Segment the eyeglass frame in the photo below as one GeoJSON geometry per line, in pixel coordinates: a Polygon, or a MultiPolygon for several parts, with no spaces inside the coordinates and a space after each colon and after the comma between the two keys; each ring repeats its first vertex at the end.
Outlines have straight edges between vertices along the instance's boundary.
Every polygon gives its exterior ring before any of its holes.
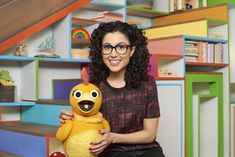
{"type": "Polygon", "coordinates": [[[118,44],[114,46],[113,46],[110,44],[102,44],[101,47],[101,51],[103,55],[110,55],[113,51],[114,48],[116,52],[120,55],[125,55],[127,52],[128,48],[132,48],[134,46],[127,44],[118,44]],[[125,53],[122,53],[118,52],[116,48],[118,47],[116,46],[125,46],[126,49],[125,53]],[[108,53],[103,53],[103,46],[110,46],[112,48],[110,52],[108,53]]]}

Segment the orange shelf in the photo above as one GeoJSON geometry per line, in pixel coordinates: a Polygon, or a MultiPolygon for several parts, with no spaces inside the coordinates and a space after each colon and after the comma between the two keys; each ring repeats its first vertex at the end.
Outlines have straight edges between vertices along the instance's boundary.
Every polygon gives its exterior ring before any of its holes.
{"type": "Polygon", "coordinates": [[[184,77],[157,77],[156,80],[184,80],[184,77]]]}
{"type": "Polygon", "coordinates": [[[183,58],[183,55],[173,54],[155,54],[157,58],[183,58]]]}
{"type": "Polygon", "coordinates": [[[205,66],[220,67],[225,67],[229,65],[225,63],[213,63],[199,62],[186,62],[186,65],[199,66],[205,66]]]}

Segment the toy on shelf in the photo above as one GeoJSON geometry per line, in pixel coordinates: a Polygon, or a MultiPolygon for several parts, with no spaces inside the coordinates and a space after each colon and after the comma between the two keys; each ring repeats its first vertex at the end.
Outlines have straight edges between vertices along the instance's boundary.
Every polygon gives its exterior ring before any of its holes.
{"type": "Polygon", "coordinates": [[[87,72],[84,67],[81,72],[83,83],[79,84],[72,88],[70,95],[70,104],[72,108],[74,115],[74,120],[67,120],[66,123],[59,127],[57,131],[56,136],[62,142],[65,152],[68,157],[94,157],[96,156],[89,151],[91,141],[92,142],[102,137],[101,136],[98,131],[102,129],[110,131],[110,127],[107,121],[103,118],[101,113],[99,111],[100,107],[102,103],[102,94],[100,90],[94,85],[88,82],[88,76],[87,72]]]}
{"type": "Polygon", "coordinates": [[[40,53],[34,56],[34,57],[47,58],[60,58],[60,56],[54,52],[55,45],[55,41],[54,34],[52,34],[52,35],[48,37],[41,43],[36,47],[38,48],[40,53]]]}
{"type": "Polygon", "coordinates": [[[37,48],[38,48],[40,52],[46,52],[53,53],[54,52],[55,42],[54,34],[53,34],[47,38],[41,43],[39,44],[37,48]]]}
{"type": "Polygon", "coordinates": [[[27,46],[25,42],[19,42],[21,43],[17,44],[17,46],[16,46],[14,55],[17,56],[27,56],[28,54],[27,50],[27,46]]]}
{"type": "Polygon", "coordinates": [[[72,38],[74,39],[78,39],[89,40],[90,38],[90,36],[88,32],[86,32],[88,31],[82,28],[76,28],[72,30],[72,38]]]}
{"type": "Polygon", "coordinates": [[[176,77],[176,74],[174,72],[170,71],[167,69],[159,69],[158,72],[158,76],[161,77],[176,77]]]}

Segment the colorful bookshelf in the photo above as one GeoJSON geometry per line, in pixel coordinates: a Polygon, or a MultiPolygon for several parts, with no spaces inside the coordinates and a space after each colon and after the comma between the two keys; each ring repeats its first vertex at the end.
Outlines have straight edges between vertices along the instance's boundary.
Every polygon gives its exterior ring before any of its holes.
{"type": "MultiPolygon", "coordinates": [[[[180,139],[176,137],[171,137],[171,139],[176,140],[178,145],[182,145],[181,149],[174,149],[170,146],[172,141],[170,141],[165,138],[161,138],[161,143],[164,143],[165,149],[168,150],[165,155],[172,156],[172,151],[176,157],[195,156],[229,156],[230,150],[230,136],[229,132],[230,125],[228,122],[230,121],[229,94],[229,60],[228,23],[228,5],[221,5],[212,7],[176,12],[172,13],[166,16],[154,18],[155,26],[145,30],[149,41],[148,47],[151,54],[155,57],[157,69],[163,67],[172,71],[176,71],[177,79],[168,77],[164,78],[159,76],[158,69],[156,72],[156,78],[158,83],[162,82],[169,86],[182,82],[185,86],[182,91],[178,91],[185,99],[182,110],[181,117],[186,124],[181,126],[184,131],[180,139]],[[219,93],[209,92],[214,85],[219,83],[218,89],[224,89],[216,91],[219,93]],[[217,128],[211,134],[207,132],[210,121],[213,128],[217,128]],[[209,83],[207,79],[213,79],[219,77],[218,83],[209,83]],[[195,81],[192,86],[187,85],[190,81],[195,81]],[[192,90],[193,94],[188,93],[188,87],[192,90]],[[199,76],[201,79],[194,79],[199,76]],[[221,11],[219,15],[216,11],[221,11]],[[184,152],[179,154],[180,150],[184,152]],[[204,82],[200,82],[204,78],[204,82]],[[189,75],[194,77],[188,77],[189,75]],[[198,91],[202,90],[202,93],[198,91]],[[208,93],[203,93],[205,91],[208,93]]],[[[182,106],[178,101],[167,102],[173,104],[181,108],[182,106]]],[[[161,102],[170,101],[165,97],[159,97],[161,102]]],[[[179,114],[175,120],[180,121],[179,114]]],[[[166,114],[163,110],[163,115],[166,114]]]]}

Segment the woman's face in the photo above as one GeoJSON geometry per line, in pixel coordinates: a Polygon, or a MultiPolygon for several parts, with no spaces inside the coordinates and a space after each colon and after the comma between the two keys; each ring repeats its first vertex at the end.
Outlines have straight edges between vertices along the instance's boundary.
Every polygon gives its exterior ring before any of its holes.
{"type": "Polygon", "coordinates": [[[126,73],[125,72],[126,68],[129,62],[130,58],[133,54],[135,50],[135,47],[131,47],[128,39],[123,33],[119,32],[115,32],[111,33],[107,33],[104,37],[102,43],[102,51],[103,61],[105,65],[109,68],[110,72],[115,72],[113,73],[122,72],[126,73]]]}

